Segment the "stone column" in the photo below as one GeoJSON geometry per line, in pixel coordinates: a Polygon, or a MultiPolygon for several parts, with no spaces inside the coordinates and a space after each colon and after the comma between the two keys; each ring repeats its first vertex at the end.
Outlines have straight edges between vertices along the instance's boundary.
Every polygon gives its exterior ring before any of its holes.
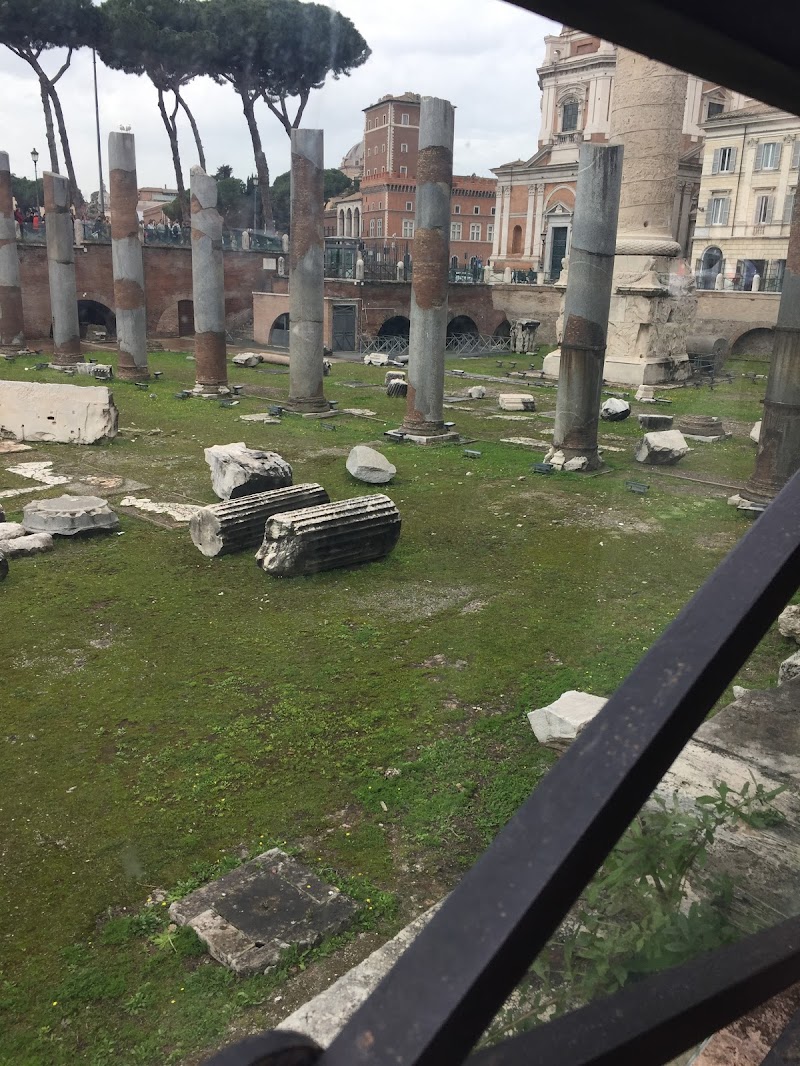
{"type": "Polygon", "coordinates": [[[585,459],[581,469],[592,470],[600,466],[597,437],[608,316],[611,297],[623,148],[584,143],[580,148],[568,281],[565,295],[557,401],[552,451],[547,457],[551,461],[557,452],[563,453],[564,461],[585,459]]]}
{"type": "Polygon", "coordinates": [[[304,412],[322,412],[330,409],[323,391],[324,237],[324,159],[322,130],[298,129],[291,131],[291,177],[290,210],[291,226],[289,256],[290,337],[289,408],[304,412]]]}
{"type": "Polygon", "coordinates": [[[609,321],[605,379],[628,384],[648,384],[687,377],[690,370],[685,343],[696,313],[693,275],[671,231],[687,88],[687,75],[641,55],[618,48],[611,123],[611,142],[624,145],[625,159],[619,213],[614,284],[609,321]]]}
{"type": "Polygon", "coordinates": [[[43,177],[48,269],[54,350],[52,363],[57,366],[69,366],[82,361],[73,243],[73,224],[70,212],[70,195],[68,178],[46,171],[43,177]]]}
{"type": "Polygon", "coordinates": [[[9,157],[6,152],[0,151],[0,346],[21,346],[24,342],[23,311],[18,254],[17,249],[9,157]]]}
{"type": "Polygon", "coordinates": [[[195,333],[195,395],[228,392],[226,347],[223,252],[222,251],[222,219],[217,209],[217,182],[198,166],[193,166],[190,173],[192,274],[195,333]]]}
{"type": "Polygon", "coordinates": [[[454,132],[454,108],[448,101],[432,97],[421,97],[414,248],[414,268],[412,274],[407,405],[402,431],[417,437],[435,437],[446,433],[443,420],[444,368],[447,322],[449,265],[449,240],[454,132]]]}
{"type": "Polygon", "coordinates": [[[796,196],[793,207],[786,263],[765,397],[755,469],[741,495],[755,502],[768,502],[800,468],[800,196],[796,196]]]}
{"type": "Polygon", "coordinates": [[[533,228],[534,220],[534,206],[536,186],[532,184],[528,186],[528,198],[524,242],[524,253],[527,258],[533,256],[534,238],[534,232],[533,228]]]}
{"type": "Polygon", "coordinates": [[[506,257],[508,248],[508,234],[510,219],[510,196],[511,190],[510,186],[503,186],[501,190],[501,218],[499,224],[501,228],[500,237],[500,255],[502,258],[506,257]]]}
{"type": "Polygon", "coordinates": [[[538,265],[537,269],[540,271],[544,270],[544,266],[543,251],[541,241],[541,235],[544,217],[544,184],[540,183],[536,185],[536,210],[534,227],[535,231],[534,236],[534,243],[533,247],[536,249],[535,258],[538,265]]]}
{"type": "Polygon", "coordinates": [[[121,380],[136,381],[149,379],[146,340],[146,319],[142,247],[140,241],[137,209],[138,193],[135,157],[135,143],[133,134],[125,132],[111,132],[109,136],[109,165],[110,173],[112,260],[117,336],[118,358],[117,373],[121,380]]]}

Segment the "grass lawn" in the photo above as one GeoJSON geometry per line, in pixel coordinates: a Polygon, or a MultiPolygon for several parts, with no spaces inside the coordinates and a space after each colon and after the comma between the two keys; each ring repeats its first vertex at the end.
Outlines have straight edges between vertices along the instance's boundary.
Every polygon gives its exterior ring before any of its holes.
{"type": "MultiPolygon", "coordinates": [[[[765,384],[740,377],[765,363],[732,363],[733,384],[665,391],[671,407],[633,405],[635,411],[718,413],[735,422],[735,436],[716,445],[697,444],[678,468],[650,473],[631,459],[639,431],[636,419],[600,426],[609,473],[539,477],[530,468],[543,454],[500,442],[503,436],[548,437],[556,390],[536,387],[537,413],[499,418],[496,391],[520,391],[521,383],[488,384],[489,395],[447,412],[481,458],[465,459],[462,447],[424,448],[384,442],[382,432],[399,424],[404,402],[385,397],[383,369],[337,362],[325,390],[340,406],[376,412],[321,422],[286,416],[279,426],[238,421],[287,396],[288,377],[279,367],[231,371],[248,388],[237,407],[174,398],[194,377],[185,353],[155,353],[150,364],[165,375],[145,390],[114,382],[123,433],[107,446],[36,445],[31,452],[1,456],[0,490],[32,484],[5,469],[25,460],[52,460],[57,474],[121,476],[147,485],[134,495],[183,502],[213,503],[203,446],[238,441],[280,452],[293,466],[295,483],[318,480],[336,500],[370,491],[348,477],[344,460],[353,444],[377,440],[399,471],[388,491],[404,517],[400,546],[381,563],[292,580],[269,579],[247,553],[207,561],[185,531],[123,514],[122,535],[58,542],[53,553],[11,563],[11,576],[0,587],[2,881],[0,894],[0,1063],[27,1064],[196,1062],[218,1042],[276,1022],[326,979],[369,950],[448,889],[545,773],[554,756],[537,746],[524,714],[573,687],[608,696],[750,523],[724,500],[752,471],[755,448],[746,435],[759,414],[765,384]],[[191,932],[168,930],[157,889],[180,894],[227,865],[279,841],[364,902],[358,930],[303,957],[292,955],[275,975],[240,980],[206,958],[191,932]],[[646,497],[625,490],[631,476],[652,484],[646,497]]],[[[773,630],[739,678],[750,687],[772,685],[787,644],[773,630]]],[[[64,381],[20,358],[0,368],[5,378],[64,381]]],[[[451,359],[447,367],[503,375],[495,360],[451,359]]],[[[24,501],[62,489],[3,500],[10,520],[19,520],[24,501]]],[[[473,381],[447,376],[446,393],[460,395],[473,381]]]]}

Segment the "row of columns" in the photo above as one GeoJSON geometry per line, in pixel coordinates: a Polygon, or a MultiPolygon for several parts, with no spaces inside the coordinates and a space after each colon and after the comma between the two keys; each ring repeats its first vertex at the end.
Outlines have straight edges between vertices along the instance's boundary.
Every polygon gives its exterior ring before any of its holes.
{"type": "Polygon", "coordinates": [[[355,209],[348,208],[347,211],[340,209],[337,213],[337,236],[353,237],[357,238],[361,236],[361,214],[360,209],[356,207],[355,209]]]}

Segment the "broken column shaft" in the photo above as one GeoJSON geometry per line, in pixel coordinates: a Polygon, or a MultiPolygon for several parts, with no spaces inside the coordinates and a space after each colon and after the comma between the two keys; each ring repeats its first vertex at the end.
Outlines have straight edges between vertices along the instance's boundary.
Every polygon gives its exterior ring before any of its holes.
{"type": "Polygon", "coordinates": [[[553,450],[563,452],[566,460],[585,456],[587,470],[596,469],[600,464],[597,437],[609,309],[611,297],[619,200],[622,172],[622,148],[584,143],[580,149],[569,271],[565,299],[553,450]]]}
{"type": "Polygon", "coordinates": [[[376,494],[277,515],[267,521],[262,545],[256,555],[256,559],[264,570],[276,576],[297,576],[345,566],[356,565],[385,557],[395,546],[400,536],[401,518],[393,502],[386,495],[376,494]]]}
{"type": "Polygon", "coordinates": [[[454,108],[447,100],[424,96],[421,100],[416,199],[416,219],[413,246],[413,264],[410,321],[407,404],[402,430],[412,435],[436,436],[446,433],[443,419],[444,367],[448,309],[449,245],[454,129],[454,108]]]}
{"type": "Polygon", "coordinates": [[[324,227],[324,169],[323,130],[295,129],[291,131],[291,219],[289,292],[290,304],[290,350],[288,406],[294,410],[306,412],[326,411],[330,408],[323,391],[324,227]]]}
{"type": "Polygon", "coordinates": [[[755,468],[742,495],[755,502],[768,502],[786,483],[800,467],[800,197],[795,197],[792,215],[786,262],[763,410],[755,468]]]}
{"type": "Polygon", "coordinates": [[[322,486],[311,483],[262,492],[202,508],[190,519],[189,530],[193,543],[206,557],[214,557],[256,547],[263,541],[266,521],[273,515],[319,505],[329,502],[329,496],[322,486]]]}
{"type": "Polygon", "coordinates": [[[149,379],[146,340],[146,317],[142,247],[139,238],[139,226],[137,209],[138,193],[134,135],[126,132],[111,132],[109,136],[109,151],[112,260],[118,354],[117,374],[123,380],[133,381],[149,379]]]}
{"type": "Polygon", "coordinates": [[[0,346],[21,346],[24,340],[23,311],[19,263],[16,240],[16,225],[14,216],[9,157],[6,152],[0,152],[0,346]]]}
{"type": "Polygon", "coordinates": [[[69,366],[82,360],[73,244],[74,230],[70,209],[70,194],[68,178],[46,171],[43,177],[48,269],[54,351],[53,363],[58,366],[69,366]]]}
{"type": "Polygon", "coordinates": [[[191,237],[193,296],[195,335],[195,394],[212,394],[228,390],[226,351],[224,276],[222,241],[222,218],[217,209],[217,182],[198,166],[191,168],[190,180],[191,198],[191,237]]]}

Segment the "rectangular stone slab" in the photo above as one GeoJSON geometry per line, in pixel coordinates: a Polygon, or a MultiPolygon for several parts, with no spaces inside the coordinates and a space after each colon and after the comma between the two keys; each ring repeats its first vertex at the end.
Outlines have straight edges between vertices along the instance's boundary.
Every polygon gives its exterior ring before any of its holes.
{"type": "Polygon", "coordinates": [[[173,903],[169,912],[173,922],[190,925],[207,946],[210,954],[225,966],[240,974],[263,973],[274,967],[289,946],[310,947],[346,928],[357,913],[357,904],[334,887],[324,882],[309,869],[278,849],[272,849],[173,903]]]}
{"type": "Polygon", "coordinates": [[[91,444],[115,437],[118,431],[118,411],[108,387],[9,381],[0,381],[0,436],[11,436],[18,440],[81,444],[91,444]]]}

